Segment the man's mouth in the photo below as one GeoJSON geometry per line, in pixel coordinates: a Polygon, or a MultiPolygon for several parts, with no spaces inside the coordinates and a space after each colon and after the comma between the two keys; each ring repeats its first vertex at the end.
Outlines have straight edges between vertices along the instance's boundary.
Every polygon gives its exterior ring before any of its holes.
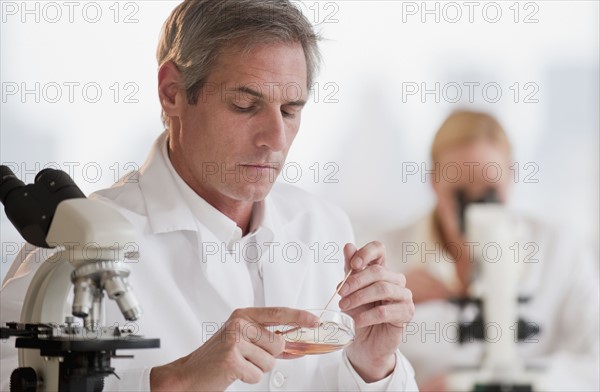
{"type": "Polygon", "coordinates": [[[240,166],[247,167],[249,167],[259,169],[263,169],[268,170],[266,169],[278,170],[280,166],[280,164],[278,163],[274,163],[270,162],[272,163],[252,163],[240,164],[240,166]]]}

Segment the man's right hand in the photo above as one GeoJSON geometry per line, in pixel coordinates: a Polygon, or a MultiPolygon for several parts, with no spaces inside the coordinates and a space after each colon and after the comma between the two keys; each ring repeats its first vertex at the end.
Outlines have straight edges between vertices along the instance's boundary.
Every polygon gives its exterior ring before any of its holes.
{"type": "Polygon", "coordinates": [[[307,312],[288,308],[248,308],[235,310],[220,330],[194,352],[169,364],[152,368],[150,376],[151,391],[167,390],[172,391],[199,391],[203,390],[220,391],[224,390],[236,380],[252,384],[259,383],[264,373],[274,368],[277,357],[282,355],[285,345],[283,337],[264,328],[270,325],[295,325],[305,327],[314,327],[318,322],[318,317],[307,312]]]}

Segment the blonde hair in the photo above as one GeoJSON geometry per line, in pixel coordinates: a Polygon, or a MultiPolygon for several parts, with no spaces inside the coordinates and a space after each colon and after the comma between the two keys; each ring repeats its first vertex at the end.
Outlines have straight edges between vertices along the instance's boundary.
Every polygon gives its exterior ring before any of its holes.
{"type": "Polygon", "coordinates": [[[511,147],[510,142],[503,128],[496,118],[484,112],[466,111],[456,111],[449,116],[440,127],[434,138],[431,149],[431,159],[434,164],[438,162],[440,154],[444,151],[450,148],[467,144],[482,140],[488,141],[504,149],[509,156],[511,155],[511,147]]]}
{"type": "MultiPolygon", "coordinates": [[[[235,45],[242,45],[242,49],[246,52],[256,45],[266,43],[300,43],[304,51],[307,67],[307,81],[309,90],[318,71],[320,56],[318,45],[319,36],[315,33],[309,20],[288,0],[186,0],[175,8],[164,24],[157,50],[157,58],[159,66],[171,60],[177,67],[181,75],[181,87],[185,89],[189,104],[196,104],[200,93],[222,50],[235,45]]],[[[167,118],[163,112],[162,117],[166,127],[167,118]]]]}

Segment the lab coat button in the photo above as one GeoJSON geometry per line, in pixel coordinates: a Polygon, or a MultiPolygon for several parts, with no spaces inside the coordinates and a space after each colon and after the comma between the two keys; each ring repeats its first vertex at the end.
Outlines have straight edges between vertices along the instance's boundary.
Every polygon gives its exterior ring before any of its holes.
{"type": "Polygon", "coordinates": [[[278,371],[274,372],[271,378],[271,385],[277,388],[281,388],[285,383],[285,378],[284,374],[278,371]]]}

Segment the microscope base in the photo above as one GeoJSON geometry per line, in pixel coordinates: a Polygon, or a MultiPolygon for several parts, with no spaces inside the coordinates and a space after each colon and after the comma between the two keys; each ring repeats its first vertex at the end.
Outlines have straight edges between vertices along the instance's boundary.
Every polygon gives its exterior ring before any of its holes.
{"type": "Polygon", "coordinates": [[[11,376],[11,392],[22,391],[33,392],[52,391],[67,392],[84,391],[101,392],[104,384],[104,378],[110,375],[118,376],[110,365],[111,358],[116,357],[116,349],[139,349],[160,347],[160,339],[147,339],[123,329],[104,327],[92,332],[77,326],[68,325],[34,324],[25,324],[9,323],[7,328],[1,328],[2,337],[17,336],[16,345],[17,349],[32,350],[39,350],[39,357],[44,365],[28,364],[15,370],[11,376]],[[59,372],[57,381],[51,381],[52,377],[46,377],[48,372],[54,373],[54,368],[59,372]]]}

